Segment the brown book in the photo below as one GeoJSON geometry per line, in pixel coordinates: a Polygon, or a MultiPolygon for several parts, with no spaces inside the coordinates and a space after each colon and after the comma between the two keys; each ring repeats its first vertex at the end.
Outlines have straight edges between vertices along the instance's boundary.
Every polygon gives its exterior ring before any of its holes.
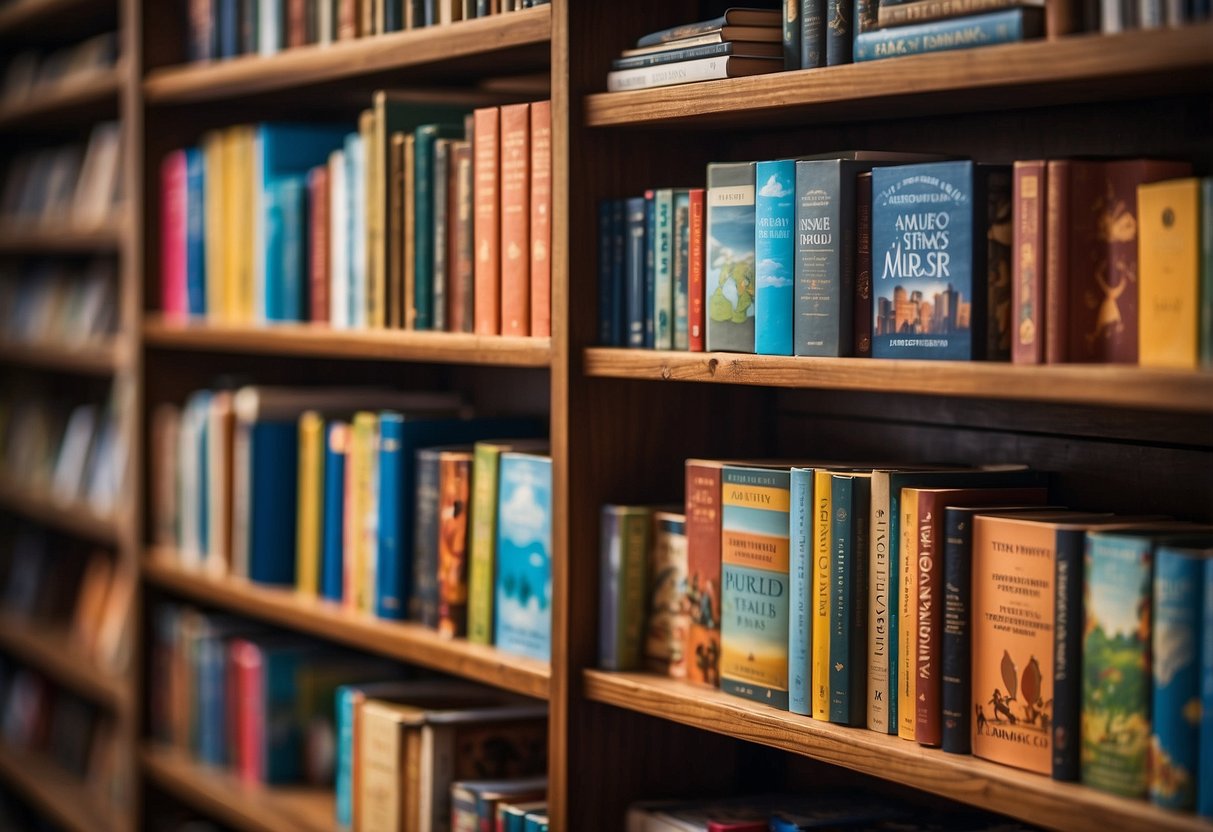
{"type": "Polygon", "coordinates": [[[687,590],[691,621],[685,651],[688,680],[713,687],[719,687],[721,574],[721,471],[724,464],[718,461],[689,459],[685,468],[685,506],[687,546],[687,590]]]}
{"type": "Polygon", "coordinates": [[[439,138],[434,141],[433,197],[433,260],[432,283],[433,299],[432,328],[437,331],[448,330],[447,308],[449,291],[450,186],[451,156],[450,150],[453,140],[449,138],[439,138]]]}
{"type": "Polygon", "coordinates": [[[467,631],[468,575],[468,541],[472,453],[468,451],[443,451],[439,458],[438,548],[439,634],[449,637],[464,637],[467,631]]]}
{"type": "Polygon", "coordinates": [[[375,14],[375,6],[376,0],[357,0],[358,4],[358,37],[365,37],[375,34],[374,22],[375,14]]]}
{"type": "Polygon", "coordinates": [[[501,238],[501,335],[524,336],[529,334],[530,324],[529,225],[530,217],[529,196],[530,174],[530,104],[505,105],[501,109],[501,238]]]}
{"type": "Polygon", "coordinates": [[[336,36],[338,40],[355,39],[358,35],[358,0],[335,0],[336,4],[337,28],[336,36]]]}
{"type": "Polygon", "coordinates": [[[1045,285],[1044,308],[1042,319],[1046,363],[1059,363],[1067,360],[1066,337],[1068,322],[1068,302],[1064,277],[1069,254],[1069,170],[1071,162],[1064,160],[1056,160],[1047,162],[1046,171],[1044,250],[1045,262],[1045,285]]]}
{"type": "Polygon", "coordinates": [[[473,234],[475,250],[474,269],[474,330],[477,334],[492,335],[501,333],[500,310],[500,109],[495,107],[474,110],[473,153],[474,201],[473,234]]]}
{"type": "Polygon", "coordinates": [[[362,240],[356,241],[354,256],[363,258],[363,272],[366,282],[365,290],[366,308],[362,311],[368,328],[382,328],[384,324],[386,270],[383,246],[385,238],[386,150],[386,137],[383,132],[383,117],[378,107],[362,111],[359,118],[359,132],[362,138],[364,165],[363,189],[365,228],[362,240]]]}
{"type": "Polygon", "coordinates": [[[551,333],[551,212],[552,208],[551,101],[541,101],[531,104],[530,273],[530,335],[538,337],[549,337],[551,333]]]}
{"type": "Polygon", "coordinates": [[[401,131],[391,134],[388,152],[387,204],[388,220],[386,246],[387,258],[385,325],[389,328],[398,329],[403,327],[404,309],[402,297],[403,287],[403,261],[405,248],[403,204],[404,186],[404,155],[405,135],[401,131]]]}
{"type": "Polygon", "coordinates": [[[871,172],[864,172],[857,175],[855,196],[856,226],[855,294],[853,306],[853,348],[855,357],[871,357],[872,309],[872,248],[871,239],[872,193],[871,172]]]}
{"type": "Polygon", "coordinates": [[[86,652],[91,652],[95,644],[97,629],[104,611],[113,576],[113,565],[111,557],[104,552],[98,550],[89,556],[78,590],[72,624],[72,637],[74,642],[86,652]]]}
{"type": "Polygon", "coordinates": [[[309,221],[309,319],[314,322],[328,323],[329,319],[330,259],[330,211],[331,189],[327,165],[321,165],[310,170],[308,179],[309,221]]]}
{"type": "Polygon", "coordinates": [[[305,45],[307,41],[307,0],[287,0],[286,17],[286,48],[293,48],[305,45]]]}
{"type": "Polygon", "coordinates": [[[451,225],[448,235],[450,253],[448,259],[450,276],[448,298],[448,330],[455,332],[472,332],[474,321],[474,266],[472,204],[473,175],[472,144],[468,141],[457,141],[452,144],[451,175],[451,191],[449,199],[449,210],[451,225]]]}
{"type": "Polygon", "coordinates": [[[1045,358],[1045,333],[1048,325],[1043,301],[1045,282],[1047,165],[1044,160],[1016,161],[1013,168],[1012,323],[1012,362],[1019,364],[1041,364],[1045,358]]]}
{"type": "Polygon", "coordinates": [[[405,330],[415,329],[416,314],[415,287],[416,276],[414,251],[416,227],[415,206],[415,137],[411,132],[404,136],[403,180],[404,184],[403,203],[403,234],[404,246],[402,270],[403,274],[402,309],[402,323],[405,330]]]}

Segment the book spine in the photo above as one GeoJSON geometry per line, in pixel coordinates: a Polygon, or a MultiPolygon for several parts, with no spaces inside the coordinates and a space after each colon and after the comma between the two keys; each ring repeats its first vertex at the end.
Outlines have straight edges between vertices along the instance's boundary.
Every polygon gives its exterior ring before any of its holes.
{"type": "Polygon", "coordinates": [[[1138,218],[1138,364],[1142,366],[1195,370],[1199,363],[1199,307],[1200,275],[1199,241],[1200,182],[1192,177],[1183,180],[1144,184],[1137,188],[1138,218]]]}
{"type": "Polygon", "coordinates": [[[1044,356],[1047,364],[1066,362],[1069,324],[1068,303],[1069,286],[1070,190],[1071,163],[1063,160],[1047,162],[1045,200],[1046,204],[1044,234],[1045,289],[1043,318],[1044,356]]]}
{"type": "Polygon", "coordinates": [[[337,40],[343,40],[352,39],[358,37],[357,24],[357,0],[334,0],[337,4],[337,40]]]}
{"type": "Polygon", "coordinates": [[[326,599],[339,602],[343,600],[343,545],[346,462],[349,425],[344,422],[334,422],[328,426],[325,445],[326,452],[323,464],[324,488],[323,506],[324,518],[322,522],[323,548],[320,593],[326,599]]]}
{"type": "Polygon", "coordinates": [[[789,692],[789,712],[810,716],[811,667],[810,663],[812,586],[810,578],[812,558],[813,470],[793,468],[791,472],[790,483],[791,490],[790,529],[791,555],[789,585],[790,611],[788,688],[789,692]]]}
{"type": "Polygon", "coordinates": [[[1042,301],[1045,282],[1046,246],[1047,167],[1045,161],[1017,161],[1013,167],[1012,319],[1012,362],[1020,364],[1043,364],[1046,320],[1042,301]]]}
{"type": "Polygon", "coordinates": [[[814,719],[828,720],[830,711],[831,598],[830,592],[832,528],[832,479],[828,471],[818,469],[814,471],[813,490],[814,499],[813,532],[812,603],[812,653],[810,674],[812,697],[812,715],[814,719]]]}
{"type": "MultiPolygon", "coordinates": [[[[707,58],[626,70],[617,70],[609,72],[607,78],[608,92],[655,88],[729,77],[729,63],[731,56],[725,56],[707,58]]],[[[772,59],[772,71],[780,65],[772,59]]]]}
{"type": "Polygon", "coordinates": [[[783,0],[782,40],[785,70],[795,70],[801,68],[801,31],[800,10],[801,0],[783,0]]]}
{"type": "Polygon", "coordinates": [[[878,29],[878,0],[855,0],[853,37],[878,29]]]}
{"type": "Polygon", "coordinates": [[[826,66],[826,0],[801,0],[800,11],[801,33],[801,45],[800,68],[805,69],[826,66]]]}
{"type": "Polygon", "coordinates": [[[661,189],[654,192],[655,234],[653,244],[654,270],[654,347],[658,349],[671,349],[673,345],[673,309],[674,297],[673,274],[673,189],[661,189]]]}
{"type": "Polygon", "coordinates": [[[309,412],[300,417],[299,435],[298,493],[296,514],[297,538],[296,587],[303,594],[314,596],[318,594],[323,514],[322,510],[323,492],[323,462],[325,431],[323,419],[317,413],[309,412]]]}
{"type": "Polygon", "coordinates": [[[344,521],[344,578],[343,601],[348,608],[359,611],[370,611],[373,607],[373,588],[366,581],[369,570],[367,564],[368,556],[365,535],[365,519],[372,490],[372,461],[374,430],[374,414],[360,412],[355,415],[351,425],[346,475],[344,521]]]}
{"type": "Polygon", "coordinates": [[[1040,32],[1040,9],[1021,9],[884,29],[864,33],[856,38],[854,59],[858,62],[906,55],[962,49],[1020,41],[1040,32]]]}
{"type": "Polygon", "coordinates": [[[361,133],[352,133],[347,138],[345,149],[346,153],[346,170],[345,179],[348,209],[346,238],[348,267],[347,274],[348,326],[355,328],[365,328],[367,324],[368,298],[366,229],[367,231],[366,168],[367,146],[361,133]]]}
{"type": "Polygon", "coordinates": [[[685,190],[675,190],[673,197],[673,221],[674,225],[673,244],[672,277],[674,295],[673,304],[673,349],[685,351],[689,348],[689,277],[688,273],[690,253],[689,242],[690,224],[689,220],[690,202],[689,192],[685,190]]]}
{"type": "Polygon", "coordinates": [[[852,307],[854,291],[854,197],[855,171],[843,161],[801,161],[796,163],[795,355],[840,357],[852,347],[852,307]]]}
{"type": "Polygon", "coordinates": [[[475,447],[473,461],[468,610],[468,640],[476,643],[488,645],[493,644],[493,608],[497,489],[500,447],[485,443],[478,443],[475,447]]]}
{"type": "Polygon", "coordinates": [[[516,104],[501,107],[501,267],[501,333],[505,335],[524,336],[529,334],[530,323],[529,224],[530,217],[529,194],[530,172],[530,104],[516,104]]]}
{"type": "Polygon", "coordinates": [[[185,214],[184,221],[185,243],[185,276],[188,313],[193,316],[205,316],[208,310],[207,301],[208,284],[206,279],[205,238],[205,165],[203,151],[199,148],[191,148],[186,151],[185,214]]]}
{"type": "Polygon", "coordinates": [[[605,346],[623,346],[615,342],[614,318],[617,313],[614,307],[615,302],[614,279],[612,256],[613,239],[615,232],[613,223],[614,217],[614,200],[601,200],[598,205],[598,344],[605,346]]]}
{"type": "Polygon", "coordinates": [[[912,741],[916,740],[916,715],[915,692],[917,643],[916,632],[918,624],[917,609],[918,571],[916,567],[918,551],[918,492],[911,489],[902,493],[899,509],[900,513],[899,577],[900,585],[899,597],[900,611],[898,623],[898,710],[897,733],[900,738],[912,741]]]}
{"type": "Polygon", "coordinates": [[[754,295],[755,185],[755,163],[709,164],[707,168],[705,251],[705,314],[707,350],[753,353],[755,345],[754,295]]]}
{"type": "Polygon", "coordinates": [[[389,134],[386,159],[385,204],[387,219],[384,246],[386,257],[384,326],[391,329],[403,328],[404,305],[402,295],[404,282],[403,265],[406,249],[403,206],[404,190],[404,133],[396,131],[389,134]]]}
{"type": "Polygon", "coordinates": [[[1011,247],[1013,231],[1011,169],[1006,166],[980,166],[976,172],[977,188],[974,194],[981,194],[975,221],[979,233],[974,248],[975,262],[973,303],[977,304],[984,295],[985,314],[978,314],[971,323],[974,357],[990,361],[1007,362],[1011,360],[1012,328],[1011,302],[1011,247]],[[982,234],[985,238],[985,246],[981,245],[982,234]]]}
{"type": "Polygon", "coordinates": [[[700,352],[704,350],[705,327],[704,314],[705,308],[704,255],[705,243],[704,239],[705,195],[704,189],[692,189],[689,194],[690,200],[688,255],[688,344],[690,351],[700,352]]]}
{"type": "Polygon", "coordinates": [[[377,456],[376,501],[378,516],[377,544],[372,556],[376,557],[374,607],[376,616],[386,619],[402,619],[405,609],[403,590],[402,571],[408,560],[405,556],[407,541],[401,540],[400,510],[403,486],[402,461],[403,421],[398,417],[386,413],[380,416],[377,456]]]}
{"type": "Polygon", "coordinates": [[[551,337],[551,263],[550,259],[551,239],[552,181],[551,139],[552,135],[551,101],[542,101],[531,104],[530,265],[530,335],[537,337],[551,337]]]}
{"type": "Polygon", "coordinates": [[[856,0],[826,0],[826,25],[825,42],[826,66],[832,66],[851,63],[854,50],[854,19],[856,0]]]}
{"type": "Polygon", "coordinates": [[[876,472],[873,476],[874,502],[879,495],[882,499],[877,505],[887,506],[886,513],[888,525],[887,580],[888,594],[887,605],[888,617],[887,656],[888,678],[886,684],[888,692],[886,700],[886,722],[887,734],[898,735],[900,722],[899,697],[901,677],[901,601],[902,595],[901,572],[901,497],[900,486],[893,474],[876,472]]]}
{"type": "Polygon", "coordinates": [[[620,506],[604,506],[602,515],[600,627],[599,664],[603,669],[615,671],[635,670],[641,668],[645,629],[646,581],[651,523],[648,511],[620,506]]]}
{"type": "Polygon", "coordinates": [[[403,171],[402,217],[404,250],[402,255],[401,320],[404,330],[416,330],[417,306],[416,256],[417,252],[416,158],[416,134],[404,134],[403,171]]]}
{"type": "Polygon", "coordinates": [[[297,467],[298,439],[296,422],[282,423],[258,423],[253,425],[249,439],[249,490],[248,579],[255,582],[271,584],[294,584],[295,546],[294,515],[297,492],[297,467]]]}
{"type": "Polygon", "coordinates": [[[645,234],[644,311],[644,347],[651,349],[656,346],[656,315],[657,305],[656,250],[658,245],[657,232],[657,220],[656,191],[650,190],[645,192],[645,234]]]}
{"type": "Polygon", "coordinates": [[[871,357],[873,316],[872,289],[872,188],[870,172],[862,172],[856,178],[855,203],[855,280],[852,322],[854,356],[859,357],[871,357]]]}
{"type": "Polygon", "coordinates": [[[330,215],[329,172],[327,166],[317,166],[309,172],[309,238],[310,242],[309,263],[309,319],[314,322],[327,322],[329,318],[330,257],[329,253],[330,215]]]}
{"type": "Polygon", "coordinates": [[[691,623],[686,651],[689,680],[712,687],[719,687],[721,554],[721,470],[719,466],[688,461],[685,467],[686,527],[688,550],[688,605],[691,612],[691,623]]]}
{"type": "Polygon", "coordinates": [[[408,602],[410,619],[436,630],[438,622],[437,596],[439,477],[439,453],[431,450],[418,451],[417,457],[414,523],[413,570],[412,593],[408,602]]]}
{"type": "Polygon", "coordinates": [[[890,550],[889,479],[887,472],[874,471],[872,476],[870,494],[868,590],[867,725],[869,729],[881,733],[889,734],[889,703],[895,691],[890,683],[889,669],[892,640],[890,624],[891,612],[890,550]]]}
{"type": "Polygon", "coordinates": [[[348,310],[348,245],[346,237],[348,229],[347,211],[348,207],[345,178],[346,168],[344,149],[332,151],[328,163],[330,199],[330,228],[329,232],[330,250],[329,277],[330,275],[328,318],[329,325],[337,330],[347,328],[349,319],[348,310]]]}
{"type": "Polygon", "coordinates": [[[291,176],[281,181],[282,197],[284,248],[281,273],[283,306],[282,311],[284,321],[306,321],[307,288],[309,277],[307,262],[309,243],[307,232],[307,185],[305,176],[291,176]]]}
{"type": "Polygon", "coordinates": [[[946,753],[971,754],[970,719],[971,685],[970,662],[970,640],[972,518],[966,511],[946,511],[945,518],[944,562],[944,627],[942,636],[941,701],[942,721],[941,746],[946,753]]]}
{"type": "Polygon", "coordinates": [[[433,299],[431,329],[441,331],[447,330],[447,300],[449,292],[449,248],[450,214],[449,203],[450,157],[451,139],[439,138],[434,144],[433,215],[433,257],[432,290],[433,299]]]}
{"type": "Polygon", "coordinates": [[[640,197],[628,199],[626,205],[627,238],[626,243],[626,310],[627,336],[626,343],[628,347],[645,347],[645,263],[647,247],[645,243],[646,232],[645,199],[640,197]]]}
{"type": "Polygon", "coordinates": [[[1213,558],[1203,562],[1202,581],[1202,627],[1200,661],[1200,686],[1201,716],[1198,731],[1199,735],[1198,772],[1199,776],[1196,800],[1196,811],[1199,816],[1213,819],[1213,780],[1209,776],[1208,766],[1213,766],[1213,558]]]}
{"type": "Polygon", "coordinates": [[[854,478],[847,476],[831,476],[831,491],[832,522],[831,527],[830,592],[831,596],[830,623],[829,702],[829,721],[836,724],[851,724],[852,700],[851,676],[852,664],[850,660],[852,640],[859,635],[851,632],[854,598],[854,551],[852,547],[853,526],[857,515],[852,502],[854,478]]]}
{"type": "Polygon", "coordinates": [[[915,738],[920,745],[937,746],[941,744],[941,687],[940,683],[941,639],[943,624],[942,608],[938,600],[943,597],[943,563],[939,531],[942,527],[940,513],[942,509],[934,493],[924,492],[919,496],[916,522],[918,551],[915,561],[918,582],[916,644],[914,659],[915,677],[915,738]]]}
{"type": "Polygon", "coordinates": [[[182,317],[188,316],[186,238],[187,191],[186,150],[177,150],[167,156],[161,167],[161,232],[163,242],[161,252],[161,306],[164,313],[169,316],[182,317]]]}
{"type": "Polygon", "coordinates": [[[306,10],[307,4],[306,0],[286,0],[287,6],[286,13],[286,47],[291,48],[303,46],[307,41],[306,10]]]}
{"type": "Polygon", "coordinates": [[[1083,627],[1081,623],[1082,609],[1084,532],[1058,531],[1054,581],[1054,695],[1052,728],[1052,776],[1054,780],[1077,781],[1080,775],[1082,678],[1079,660],[1082,650],[1083,627]]]}
{"type": "Polygon", "coordinates": [[[202,144],[204,161],[203,204],[203,224],[204,228],[203,255],[207,291],[206,304],[207,315],[212,320],[226,320],[232,315],[227,290],[226,261],[223,238],[225,199],[223,186],[224,180],[224,140],[221,133],[213,132],[203,137],[202,144]]]}
{"type": "Polygon", "coordinates": [[[434,254],[433,248],[435,219],[434,212],[434,180],[435,146],[438,129],[436,125],[422,125],[415,132],[414,216],[415,220],[414,243],[414,297],[413,304],[415,309],[414,328],[418,330],[429,330],[433,328],[434,292],[433,282],[434,254]]]}
{"type": "MultiPolygon", "coordinates": [[[[1205,368],[1213,367],[1213,178],[1207,177],[1200,181],[1200,246],[1199,335],[1200,365],[1205,368]]],[[[1213,760],[1213,755],[1207,759],[1213,760]]]]}
{"type": "Polygon", "coordinates": [[[755,353],[770,355],[791,355],[793,351],[793,292],[796,255],[797,163],[791,159],[756,163],[755,230],[755,353]]]}
{"type": "Polygon", "coordinates": [[[877,18],[879,28],[894,27],[1002,10],[1023,5],[1022,0],[920,0],[920,2],[908,2],[896,4],[880,3],[877,18]]]}
{"type": "Polygon", "coordinates": [[[474,332],[474,251],[472,218],[473,206],[473,181],[471,147],[467,141],[458,141],[452,145],[452,163],[449,207],[451,212],[449,237],[450,247],[448,258],[450,273],[450,286],[447,318],[449,330],[455,332],[474,332]]]}
{"type": "Polygon", "coordinates": [[[468,601],[468,505],[470,496],[472,458],[465,452],[443,453],[440,462],[440,488],[437,584],[438,593],[437,628],[440,634],[448,638],[465,637],[467,633],[468,601]]]}

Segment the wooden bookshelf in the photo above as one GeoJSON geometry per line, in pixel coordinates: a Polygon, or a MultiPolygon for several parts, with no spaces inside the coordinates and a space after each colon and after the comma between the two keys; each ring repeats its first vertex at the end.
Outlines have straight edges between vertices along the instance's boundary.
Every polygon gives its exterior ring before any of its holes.
{"type": "Polygon", "coordinates": [[[124,827],[91,791],[85,782],[63,770],[52,761],[38,754],[17,751],[0,745],[0,777],[34,806],[69,832],[113,832],[124,827]]]}
{"type": "Polygon", "coordinates": [[[131,701],[130,692],[126,679],[116,673],[98,666],[93,658],[82,652],[62,627],[49,627],[43,624],[24,621],[10,614],[0,613],[0,652],[6,653],[77,693],[116,712],[126,712],[131,701]]]}
{"type": "Polygon", "coordinates": [[[37,130],[69,124],[86,124],[104,118],[115,118],[118,114],[119,94],[122,87],[123,71],[120,66],[85,77],[63,81],[47,91],[35,90],[31,95],[31,99],[5,106],[0,105],[0,129],[8,132],[37,130]]]}
{"type": "Polygon", "coordinates": [[[271,56],[247,55],[228,60],[167,67],[153,70],[144,81],[144,95],[152,105],[179,104],[231,99],[340,83],[353,78],[368,79],[403,70],[438,78],[443,82],[491,72],[522,72],[545,67],[551,31],[551,6],[544,6],[448,24],[319,45],[290,48],[271,56]]]}
{"type": "Polygon", "coordinates": [[[521,367],[545,367],[549,365],[552,351],[550,338],[484,336],[465,333],[425,332],[397,330],[337,330],[321,325],[286,323],[262,325],[248,325],[170,321],[158,315],[145,319],[143,330],[144,340],[148,346],[166,349],[368,360],[388,360],[521,367]]]}
{"type": "Polygon", "coordinates": [[[1172,93],[1213,88],[1213,24],[1197,24],[1180,28],[1132,31],[1112,36],[1090,34],[957,51],[918,55],[852,64],[644,90],[588,95],[584,115],[589,126],[689,125],[721,127],[804,123],[806,119],[855,121],[959,112],[976,112],[1128,98],[1159,93],[1160,88],[1172,93]]]}
{"type": "Polygon", "coordinates": [[[93,229],[84,229],[63,225],[30,225],[11,224],[0,228],[0,254],[28,254],[85,253],[92,252],[103,253],[119,251],[123,243],[126,228],[120,223],[93,229]]]}
{"type": "Polygon", "coordinates": [[[811,358],[722,353],[703,353],[605,348],[586,349],[583,364],[588,376],[663,381],[688,381],[807,389],[844,390],[1033,401],[1138,408],[1146,404],[1158,410],[1213,413],[1213,372],[1162,370],[1116,365],[1015,365],[1007,363],[839,358],[811,358]]]}
{"type": "Polygon", "coordinates": [[[311,787],[267,787],[246,783],[226,771],[197,763],[180,751],[148,744],[142,749],[141,757],[143,770],[154,783],[205,814],[244,832],[280,832],[285,829],[303,832],[337,832],[334,791],[311,787]]]}
{"type": "Polygon", "coordinates": [[[117,343],[105,342],[75,346],[68,346],[47,342],[14,342],[0,339],[0,363],[19,366],[85,375],[106,376],[112,375],[122,366],[123,354],[117,343]]]}
{"type": "Polygon", "coordinates": [[[0,478],[0,508],[21,516],[40,525],[78,537],[113,546],[118,545],[122,537],[120,518],[99,514],[82,501],[63,501],[56,498],[47,490],[14,480],[10,477],[0,478]]]}
{"type": "Polygon", "coordinates": [[[536,698],[547,699],[550,670],[546,662],[512,655],[462,639],[448,639],[417,623],[390,621],[344,609],[338,604],[302,595],[291,588],[266,586],[231,577],[213,577],[180,566],[171,552],[153,551],[144,566],[144,577],[154,585],[196,602],[217,606],[227,610],[370,652],[481,682],[536,698]]]}
{"type": "Polygon", "coordinates": [[[63,34],[63,28],[65,24],[73,31],[85,31],[90,27],[116,16],[117,2],[98,2],[94,0],[12,0],[0,6],[0,39],[15,39],[49,27],[59,36],[63,34]]]}
{"type": "Polygon", "coordinates": [[[954,755],[865,729],[835,725],[676,680],[643,673],[615,673],[587,670],[584,675],[586,697],[590,700],[777,748],[1007,815],[1032,824],[1075,832],[1101,832],[1121,828],[1184,831],[1209,830],[1208,820],[1156,808],[1145,801],[1122,798],[1076,784],[1064,783],[965,755],[954,755]]]}

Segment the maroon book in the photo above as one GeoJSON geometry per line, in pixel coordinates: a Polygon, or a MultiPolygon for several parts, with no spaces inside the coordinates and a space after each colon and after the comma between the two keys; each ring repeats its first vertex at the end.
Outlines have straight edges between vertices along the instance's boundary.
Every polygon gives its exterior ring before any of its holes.
{"type": "Polygon", "coordinates": [[[330,252],[330,184],[327,166],[323,165],[311,169],[308,176],[309,222],[308,234],[309,246],[309,320],[326,324],[329,320],[330,252]]]}
{"type": "Polygon", "coordinates": [[[871,172],[864,172],[857,176],[855,197],[856,215],[856,227],[855,294],[853,306],[853,354],[857,357],[871,357],[872,307],[872,247],[871,243],[872,191],[871,172]]]}
{"type": "Polygon", "coordinates": [[[687,546],[687,599],[691,620],[685,650],[688,681],[719,688],[721,590],[721,474],[723,462],[691,459],[685,463],[685,506],[687,546]]]}
{"type": "Polygon", "coordinates": [[[287,6],[286,47],[291,48],[299,47],[307,44],[307,0],[287,0],[287,6]]]}
{"type": "Polygon", "coordinates": [[[1045,359],[1045,334],[1048,323],[1045,313],[1044,297],[1045,279],[1045,218],[1047,198],[1047,166],[1044,160],[1015,161],[1013,169],[1012,322],[1012,362],[1022,364],[1041,364],[1045,359]]]}

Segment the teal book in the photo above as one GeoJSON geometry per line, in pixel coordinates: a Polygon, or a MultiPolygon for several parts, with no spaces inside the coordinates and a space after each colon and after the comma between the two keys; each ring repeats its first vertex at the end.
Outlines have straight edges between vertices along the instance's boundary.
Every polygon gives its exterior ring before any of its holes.
{"type": "Polygon", "coordinates": [[[710,164],[707,168],[705,270],[706,350],[753,353],[755,349],[755,248],[755,163],[710,164]]]}
{"type": "MultiPolygon", "coordinates": [[[[435,298],[434,289],[436,200],[440,189],[436,174],[435,142],[441,138],[462,138],[463,124],[428,124],[418,126],[415,131],[414,182],[414,206],[415,228],[413,249],[415,269],[414,302],[416,311],[415,326],[416,330],[429,330],[435,327],[435,298]]],[[[445,190],[445,182],[440,187],[445,190]]]]}
{"type": "Polygon", "coordinates": [[[306,178],[300,175],[283,176],[266,187],[266,281],[265,318],[270,321],[299,321],[305,318],[304,311],[306,299],[307,195],[306,178]]]}
{"type": "Polygon", "coordinates": [[[1213,779],[1209,776],[1213,769],[1213,559],[1208,559],[1203,563],[1202,590],[1203,618],[1202,624],[1201,665],[1201,722],[1199,732],[1199,771],[1202,775],[1199,779],[1196,811],[1202,817],[1213,818],[1213,779]]]}
{"type": "Polygon", "coordinates": [[[871,485],[870,474],[835,474],[831,476],[832,550],[830,569],[832,594],[830,610],[831,622],[829,674],[829,719],[831,723],[862,726],[866,718],[866,665],[868,529],[871,485]]]}
{"type": "Polygon", "coordinates": [[[498,531],[498,566],[495,601],[496,646],[502,651],[544,660],[549,660],[551,634],[552,466],[550,457],[522,453],[508,452],[501,455],[499,474],[498,531]]]}
{"type": "Polygon", "coordinates": [[[673,276],[673,190],[667,188],[654,191],[654,237],[650,242],[654,264],[654,298],[653,302],[654,330],[654,348],[667,350],[673,348],[673,309],[674,299],[673,276]]]}
{"type": "Polygon", "coordinates": [[[761,161],[756,164],[755,224],[754,249],[756,293],[755,302],[755,353],[769,355],[793,355],[793,332],[792,319],[794,283],[795,242],[793,232],[796,219],[796,178],[797,164],[794,160],[761,161]]]}
{"type": "Polygon", "coordinates": [[[788,676],[789,712],[808,716],[811,712],[811,671],[810,652],[812,619],[811,615],[812,573],[811,569],[812,549],[813,471],[809,468],[792,468],[790,474],[790,509],[789,524],[790,546],[789,585],[789,667],[788,676]]]}
{"type": "Polygon", "coordinates": [[[1201,180],[1200,195],[1200,281],[1199,318],[1199,353],[1201,367],[1213,367],[1213,178],[1205,178],[1201,180]]]}
{"type": "Polygon", "coordinates": [[[721,528],[722,606],[720,686],[726,692],[787,710],[788,706],[789,566],[790,470],[726,465],[721,476],[721,528]]]}
{"type": "Polygon", "coordinates": [[[1041,36],[1043,32],[1044,20],[1044,8],[1019,8],[983,14],[957,17],[917,24],[879,29],[858,34],[854,39],[854,61],[859,62],[915,54],[965,49],[1020,41],[1041,36]]]}
{"type": "Polygon", "coordinates": [[[673,317],[673,349],[686,351],[689,347],[689,282],[690,260],[690,192],[686,189],[676,189],[673,193],[673,259],[672,263],[674,296],[673,317]]]}

